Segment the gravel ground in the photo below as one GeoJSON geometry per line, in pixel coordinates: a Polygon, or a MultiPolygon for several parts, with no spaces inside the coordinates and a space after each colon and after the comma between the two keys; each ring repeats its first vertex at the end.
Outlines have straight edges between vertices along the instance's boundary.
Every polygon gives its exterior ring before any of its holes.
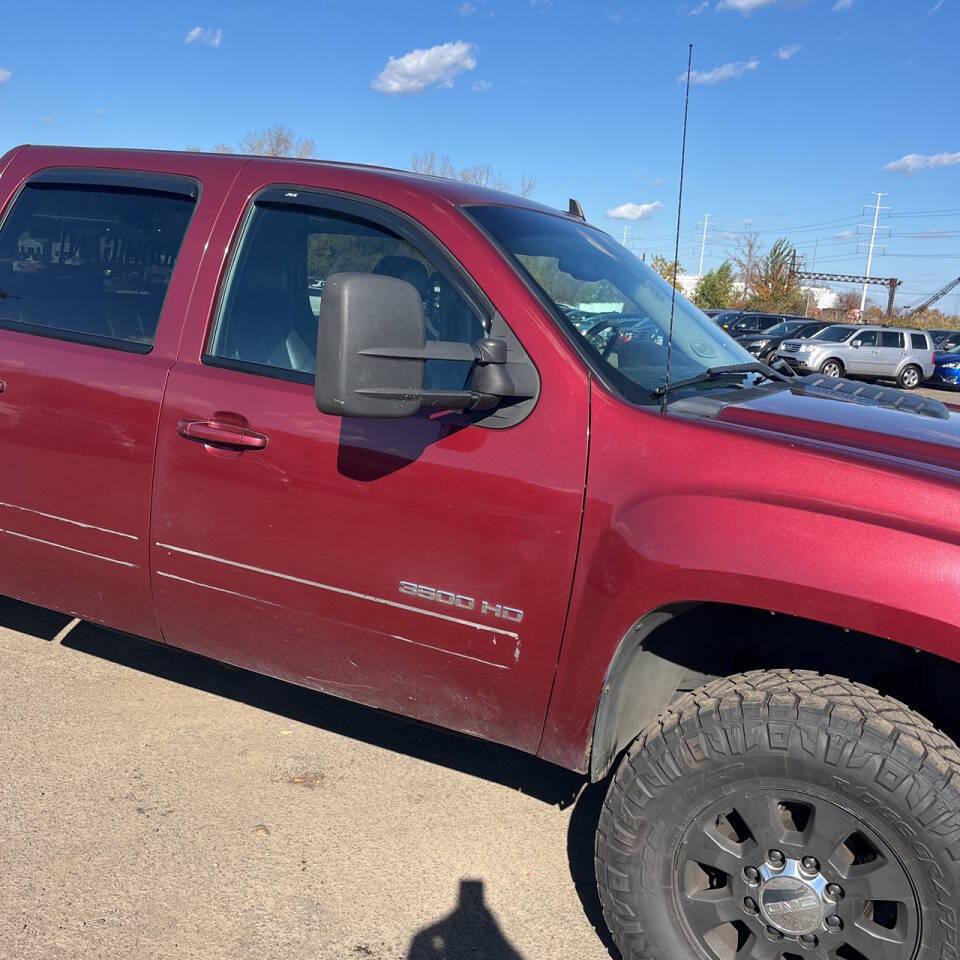
{"type": "Polygon", "coordinates": [[[608,958],[593,881],[592,836],[602,790],[583,788],[583,779],[510,750],[410,724],[377,712],[82,623],[62,636],[68,618],[0,598],[0,957],[21,960],[120,958],[282,958],[406,960],[608,958]]]}

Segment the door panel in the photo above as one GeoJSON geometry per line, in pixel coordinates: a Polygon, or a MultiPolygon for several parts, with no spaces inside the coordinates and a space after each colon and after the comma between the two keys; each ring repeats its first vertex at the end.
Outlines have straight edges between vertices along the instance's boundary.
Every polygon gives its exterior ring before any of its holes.
{"type": "Polygon", "coordinates": [[[25,181],[0,230],[0,460],[0,593],[156,639],[160,636],[150,592],[148,537],[154,449],[163,390],[181,331],[185,300],[205,238],[184,244],[191,225],[202,232],[204,216],[196,217],[196,182],[151,172],[49,169],[37,173],[20,157],[6,173],[4,186],[12,193],[25,181]]]}
{"type": "MultiPolygon", "coordinates": [[[[358,701],[530,750],[537,746],[557,660],[575,561],[586,468],[589,401],[588,380],[582,369],[546,351],[536,357],[543,388],[533,413],[509,429],[487,429],[456,413],[423,413],[401,420],[347,420],[318,413],[314,403],[312,378],[275,325],[278,316],[295,317],[290,326],[305,324],[302,307],[278,288],[275,302],[256,305],[268,317],[253,339],[240,330],[208,339],[221,358],[181,357],[170,374],[160,422],[151,542],[156,607],[166,641],[213,657],[358,701]],[[267,438],[261,448],[236,449],[184,436],[184,422],[207,422],[267,438]],[[275,368],[243,369],[251,342],[275,368]]],[[[402,269],[411,279],[425,275],[394,250],[386,247],[367,269],[402,269]]],[[[431,278],[424,295],[442,302],[451,292],[431,278]]],[[[284,270],[278,265],[264,274],[273,285],[284,270]]],[[[302,290],[291,267],[287,290],[302,290]]],[[[205,293],[207,327],[215,294],[205,293]]],[[[529,310],[531,305],[516,297],[513,310],[529,310]]],[[[240,297],[237,310],[249,309],[252,297],[240,297]]],[[[350,250],[364,252],[359,233],[350,250]]]]}
{"type": "Polygon", "coordinates": [[[869,375],[875,372],[877,357],[877,331],[865,331],[852,338],[850,347],[843,350],[843,360],[848,373],[860,375],[869,375]],[[852,343],[860,343],[855,348],[852,343]]]}
{"type": "Polygon", "coordinates": [[[0,403],[0,593],[151,637],[158,636],[149,590],[147,536],[155,432],[168,363],[162,360],[0,330],[0,377],[7,382],[0,403]]]}
{"type": "Polygon", "coordinates": [[[171,374],[161,419],[152,539],[156,603],[167,641],[220,659],[373,705],[534,750],[546,702],[573,572],[585,462],[587,392],[567,398],[564,419],[548,424],[547,404],[518,426],[501,432],[465,425],[455,417],[420,416],[398,421],[344,421],[317,413],[310,386],[179,362],[171,374]],[[228,406],[248,420],[250,429],[269,438],[265,449],[229,453],[180,436],[178,422],[222,412],[228,406]],[[400,591],[402,581],[438,589],[462,600],[442,604],[400,591]],[[484,601],[524,611],[521,623],[482,613],[484,601]]]}

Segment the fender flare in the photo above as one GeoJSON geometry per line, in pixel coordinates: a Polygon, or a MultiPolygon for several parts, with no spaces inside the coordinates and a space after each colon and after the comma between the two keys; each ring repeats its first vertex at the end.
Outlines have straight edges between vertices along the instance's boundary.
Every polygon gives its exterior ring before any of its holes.
{"type": "Polygon", "coordinates": [[[659,714],[664,704],[671,700],[686,672],[686,668],[645,647],[644,642],[653,632],[677,616],[700,604],[694,603],[679,603],[650,611],[640,618],[622,638],[610,662],[596,709],[591,744],[589,774],[592,783],[606,776],[620,752],[659,714]]]}

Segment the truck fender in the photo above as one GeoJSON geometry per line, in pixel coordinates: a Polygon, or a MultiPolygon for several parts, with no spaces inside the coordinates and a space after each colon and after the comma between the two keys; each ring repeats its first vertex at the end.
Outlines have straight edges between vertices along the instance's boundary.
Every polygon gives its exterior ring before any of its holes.
{"type": "Polygon", "coordinates": [[[675,604],[667,607],[649,612],[636,622],[621,640],[610,662],[598,702],[594,722],[589,774],[592,783],[602,779],[610,770],[617,756],[657,715],[678,689],[685,670],[683,664],[675,663],[644,646],[645,639],[657,629],[695,604],[675,604]]]}

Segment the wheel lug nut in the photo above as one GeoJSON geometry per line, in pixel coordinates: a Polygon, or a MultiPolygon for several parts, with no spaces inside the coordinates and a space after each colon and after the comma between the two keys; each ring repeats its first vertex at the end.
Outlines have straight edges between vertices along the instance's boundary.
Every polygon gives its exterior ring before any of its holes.
{"type": "Polygon", "coordinates": [[[815,857],[807,856],[802,858],[801,864],[804,870],[810,873],[814,874],[819,872],[819,864],[815,857]]]}
{"type": "Polygon", "coordinates": [[[782,939],[782,933],[776,928],[772,926],[767,926],[766,933],[769,939],[774,941],[782,939]]]}
{"type": "Polygon", "coordinates": [[[826,893],[831,899],[836,900],[842,899],[844,895],[843,887],[835,883],[829,883],[826,888],[826,893]]]}
{"type": "Polygon", "coordinates": [[[783,853],[775,849],[771,849],[768,853],[768,861],[773,865],[777,867],[783,866],[785,862],[785,858],[783,853]]]}
{"type": "Polygon", "coordinates": [[[760,878],[759,870],[755,867],[751,866],[744,867],[743,874],[744,880],[749,884],[756,884],[760,878]]]}
{"type": "Polygon", "coordinates": [[[843,927],[843,921],[838,915],[830,915],[825,920],[825,924],[829,932],[834,933],[839,933],[843,927]]]}
{"type": "Polygon", "coordinates": [[[812,934],[803,934],[800,938],[801,945],[805,948],[810,949],[815,948],[818,944],[818,938],[812,934]]]}
{"type": "Polygon", "coordinates": [[[758,908],[756,903],[750,896],[743,899],[743,907],[746,913],[752,915],[756,915],[758,912],[758,908]]]}

